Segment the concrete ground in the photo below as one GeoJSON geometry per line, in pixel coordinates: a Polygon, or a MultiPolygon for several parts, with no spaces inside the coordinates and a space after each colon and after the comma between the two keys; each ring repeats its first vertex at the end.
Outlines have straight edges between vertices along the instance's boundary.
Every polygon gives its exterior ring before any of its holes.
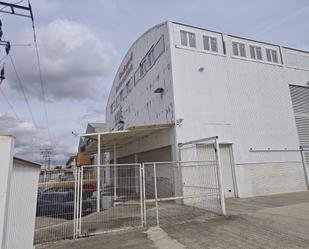
{"type": "Polygon", "coordinates": [[[292,249],[309,248],[309,191],[303,192],[277,195],[260,197],[239,199],[229,199],[226,201],[228,216],[211,218],[201,216],[192,220],[189,222],[176,225],[171,224],[162,228],[154,227],[144,230],[136,230],[106,234],[75,240],[65,240],[37,246],[36,249],[79,249],[84,248],[99,249],[103,248],[114,249],[119,249],[123,248],[130,249],[144,248],[181,249],[185,248],[200,249],[204,248],[215,249],[249,249],[253,248],[266,249],[292,249]]]}

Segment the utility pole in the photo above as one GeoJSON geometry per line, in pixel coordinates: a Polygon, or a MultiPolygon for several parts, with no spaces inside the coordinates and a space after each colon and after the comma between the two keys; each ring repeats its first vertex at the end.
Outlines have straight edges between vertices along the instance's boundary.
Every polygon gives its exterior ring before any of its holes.
{"type": "MultiPolygon", "coordinates": [[[[21,5],[0,1],[0,13],[4,13],[9,14],[20,16],[30,18],[32,21],[33,31],[34,29],[33,18],[33,14],[31,5],[29,0],[28,1],[28,6],[21,5]]],[[[1,61],[9,54],[11,47],[11,45],[9,41],[3,41],[2,38],[3,34],[2,27],[2,23],[0,19],[0,46],[5,46],[6,56],[2,58],[1,57],[1,61]]],[[[0,73],[0,86],[1,84],[5,78],[5,74],[4,69],[5,63],[3,63],[0,73]]],[[[36,40],[36,36],[34,31],[34,40],[36,40]]]]}
{"type": "Polygon", "coordinates": [[[28,0],[28,6],[26,6],[0,1],[0,12],[9,14],[21,16],[31,18],[33,21],[33,17],[32,8],[30,3],[28,0]]]}
{"type": "Polygon", "coordinates": [[[44,161],[45,171],[50,170],[51,162],[52,156],[53,158],[53,153],[52,148],[51,148],[45,147],[47,148],[42,148],[40,149],[40,153],[42,156],[44,161]]]}

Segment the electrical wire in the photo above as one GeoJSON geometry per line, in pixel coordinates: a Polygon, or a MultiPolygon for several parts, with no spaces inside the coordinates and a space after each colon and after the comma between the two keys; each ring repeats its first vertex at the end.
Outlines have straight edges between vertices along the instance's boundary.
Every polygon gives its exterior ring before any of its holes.
{"type": "MultiPolygon", "coordinates": [[[[32,26],[34,38],[34,44],[37,61],[37,65],[39,73],[39,77],[41,88],[42,94],[42,98],[44,110],[45,117],[49,141],[52,148],[52,142],[50,130],[49,125],[49,121],[46,102],[46,97],[45,93],[44,84],[41,67],[41,63],[40,58],[38,46],[36,36],[36,28],[34,23],[34,19],[32,17],[32,26]]],[[[31,5],[30,0],[28,0],[28,3],[30,7],[31,5]]]]}
{"type": "Polygon", "coordinates": [[[33,123],[37,128],[37,124],[32,111],[31,107],[29,103],[28,98],[26,93],[21,79],[17,70],[13,59],[10,53],[9,56],[9,57],[14,71],[17,79],[17,81],[24,97],[25,103],[26,101],[27,108],[30,114],[33,123]]]}
{"type": "Polygon", "coordinates": [[[0,91],[4,99],[7,103],[9,107],[10,107],[12,112],[16,118],[19,122],[22,122],[16,111],[14,107],[11,103],[6,95],[3,91],[1,87],[0,90],[0,91]]]}

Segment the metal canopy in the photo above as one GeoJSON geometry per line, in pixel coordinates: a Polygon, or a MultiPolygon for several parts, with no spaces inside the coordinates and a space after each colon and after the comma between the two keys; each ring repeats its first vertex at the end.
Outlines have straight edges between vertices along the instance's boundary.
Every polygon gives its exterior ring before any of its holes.
{"type": "Polygon", "coordinates": [[[98,148],[98,141],[100,138],[100,148],[105,152],[111,152],[116,148],[120,148],[133,142],[137,141],[137,140],[150,135],[154,133],[159,131],[164,130],[171,128],[174,124],[160,124],[156,125],[135,126],[131,127],[126,130],[107,132],[92,133],[78,134],[73,134],[80,137],[87,138],[91,140],[87,150],[88,153],[96,153],[98,148]]]}

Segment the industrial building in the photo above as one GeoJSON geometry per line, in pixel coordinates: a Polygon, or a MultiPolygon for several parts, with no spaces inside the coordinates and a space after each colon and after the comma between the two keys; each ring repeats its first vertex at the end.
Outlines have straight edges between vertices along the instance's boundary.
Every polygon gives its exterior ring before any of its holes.
{"type": "MultiPolygon", "coordinates": [[[[135,41],[126,54],[116,74],[110,93],[106,109],[106,128],[108,132],[102,132],[99,141],[103,152],[113,151],[116,163],[203,160],[204,144],[197,142],[204,138],[217,136],[219,139],[224,191],[225,197],[245,197],[308,190],[308,177],[309,153],[306,149],[309,144],[309,52],[239,37],[205,29],[168,21],[151,28],[135,41]],[[197,140],[190,153],[179,153],[179,145],[197,140]]],[[[95,133],[86,135],[95,137],[95,133]]]]}

